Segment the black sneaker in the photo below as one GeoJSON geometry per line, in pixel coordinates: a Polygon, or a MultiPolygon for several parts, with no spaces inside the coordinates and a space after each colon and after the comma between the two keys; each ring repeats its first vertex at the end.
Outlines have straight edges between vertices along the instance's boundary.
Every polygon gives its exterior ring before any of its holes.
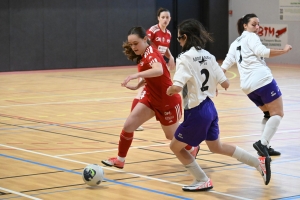
{"type": "MultiPolygon", "coordinates": [[[[268,149],[268,152],[270,156],[277,156],[281,155],[281,153],[277,151],[272,148],[271,149],[271,145],[268,149]]],[[[256,153],[260,156],[262,156],[262,155],[259,151],[256,153]]]]}
{"type": "Polygon", "coordinates": [[[261,144],[261,141],[260,140],[256,142],[253,144],[253,146],[261,155],[262,156],[266,157],[270,157],[268,151],[267,145],[265,145],[261,144]]]}

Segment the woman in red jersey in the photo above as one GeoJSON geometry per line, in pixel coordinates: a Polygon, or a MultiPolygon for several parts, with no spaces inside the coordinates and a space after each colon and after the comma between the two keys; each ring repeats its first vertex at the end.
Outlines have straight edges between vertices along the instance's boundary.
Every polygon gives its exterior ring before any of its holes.
{"type": "MultiPolygon", "coordinates": [[[[175,65],[174,58],[171,53],[169,49],[171,40],[171,33],[167,28],[170,22],[171,18],[170,11],[164,8],[159,8],[157,12],[157,14],[158,24],[155,25],[151,27],[147,30],[147,34],[152,46],[156,47],[158,49],[162,56],[166,57],[169,60],[167,64],[169,69],[171,70],[175,69],[175,65]]],[[[133,109],[137,103],[138,103],[141,96],[142,95],[143,87],[139,88],[139,89],[137,94],[133,100],[131,110],[133,110],[133,109]]],[[[141,126],[140,126],[135,130],[138,131],[142,131],[145,129],[141,126]]]]}
{"type": "MultiPolygon", "coordinates": [[[[172,82],[170,77],[170,73],[167,67],[166,63],[158,49],[150,45],[146,32],[142,27],[133,27],[128,34],[128,41],[123,44],[124,52],[128,59],[137,62],[139,70],[139,72],[130,75],[123,81],[122,86],[132,90],[135,90],[142,86],[145,87],[138,103],[127,118],[120,135],[118,150],[118,156],[101,161],[102,163],[108,166],[112,166],[123,169],[125,162],[125,158],[133,140],[134,131],[143,123],[155,116],[157,121],[159,121],[167,139],[171,140],[178,126],[178,123],[182,113],[181,102],[181,96],[177,94],[169,97],[166,93],[167,88],[171,86],[172,82]],[[131,80],[140,78],[142,80],[135,86],[130,85],[128,84],[131,80]]],[[[195,150],[190,154],[196,156],[195,150]]],[[[187,146],[187,149],[191,149],[191,146],[187,146]]]]}

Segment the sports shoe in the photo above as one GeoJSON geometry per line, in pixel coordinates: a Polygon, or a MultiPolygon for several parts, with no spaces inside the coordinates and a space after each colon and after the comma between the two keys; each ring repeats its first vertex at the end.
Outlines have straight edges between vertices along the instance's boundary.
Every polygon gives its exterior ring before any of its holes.
{"type": "MultiPolygon", "coordinates": [[[[277,156],[281,155],[281,153],[277,151],[272,148],[271,149],[271,145],[268,149],[268,154],[271,156],[277,156]]],[[[259,152],[256,153],[260,156],[261,156],[263,155],[259,152]]]]}
{"type": "Polygon", "coordinates": [[[213,188],[212,182],[209,178],[208,181],[204,182],[194,182],[192,185],[184,186],[182,188],[183,191],[192,191],[190,192],[197,191],[205,191],[209,190],[213,188]]]}
{"type": "Polygon", "coordinates": [[[271,178],[271,171],[270,167],[271,159],[270,157],[261,157],[261,155],[258,159],[259,161],[259,165],[258,170],[263,178],[264,180],[265,185],[269,185],[268,184],[271,178]]]}
{"type": "Polygon", "coordinates": [[[193,148],[195,149],[191,152],[190,153],[196,160],[196,157],[200,149],[200,148],[199,144],[198,146],[193,148]]]}
{"type": "Polygon", "coordinates": [[[135,130],[138,131],[143,131],[145,129],[141,126],[140,126],[135,130]]]}
{"type": "Polygon", "coordinates": [[[117,157],[112,157],[114,158],[110,158],[107,160],[103,160],[101,161],[104,165],[112,167],[112,166],[118,168],[123,169],[125,162],[125,161],[123,162],[118,160],[117,157]]]}
{"type": "Polygon", "coordinates": [[[261,141],[260,140],[258,141],[253,144],[253,146],[261,155],[265,157],[269,157],[269,155],[267,145],[265,145],[261,144],[261,141]]]}

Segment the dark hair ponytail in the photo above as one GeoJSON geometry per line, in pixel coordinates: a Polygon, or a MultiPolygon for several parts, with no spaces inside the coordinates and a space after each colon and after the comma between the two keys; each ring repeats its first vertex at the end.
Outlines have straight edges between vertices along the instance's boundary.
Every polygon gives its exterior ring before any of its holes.
{"type": "Polygon", "coordinates": [[[185,44],[182,48],[182,50],[183,52],[188,50],[192,47],[194,47],[199,50],[205,48],[206,43],[208,42],[212,42],[213,40],[209,33],[205,30],[204,26],[197,20],[193,19],[187,19],[189,20],[185,20],[178,25],[178,29],[179,33],[181,36],[185,34],[187,37],[185,44]]]}
{"type": "Polygon", "coordinates": [[[157,17],[160,17],[161,12],[169,12],[170,14],[170,11],[168,9],[164,8],[163,9],[162,7],[158,9],[157,13],[157,17]]]}
{"type": "Polygon", "coordinates": [[[248,24],[251,18],[256,17],[257,19],[257,16],[253,13],[251,14],[247,14],[238,20],[237,25],[237,29],[240,36],[243,32],[244,30],[244,24],[248,24]]]}

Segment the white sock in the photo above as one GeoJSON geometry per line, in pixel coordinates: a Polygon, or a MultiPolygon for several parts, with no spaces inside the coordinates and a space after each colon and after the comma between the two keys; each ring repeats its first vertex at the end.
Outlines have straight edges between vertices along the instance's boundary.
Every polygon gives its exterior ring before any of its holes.
{"type": "Polygon", "coordinates": [[[277,130],[278,127],[282,118],[278,115],[273,115],[275,116],[271,116],[266,123],[263,134],[262,133],[261,139],[261,143],[264,145],[268,145],[271,139],[277,130]]]}
{"type": "Polygon", "coordinates": [[[185,165],[185,167],[193,177],[194,177],[195,181],[200,182],[205,182],[209,179],[208,178],[205,173],[198,164],[195,160],[193,162],[187,165],[185,165]]]}
{"type": "Polygon", "coordinates": [[[193,152],[195,148],[193,147],[189,150],[188,151],[189,153],[193,152]]]}
{"type": "Polygon", "coordinates": [[[243,149],[238,147],[237,145],[236,148],[232,156],[232,157],[237,159],[239,161],[250,166],[257,168],[259,165],[259,160],[254,156],[249,153],[243,149]]]}
{"type": "MultiPolygon", "coordinates": [[[[261,129],[261,136],[263,134],[266,123],[267,122],[269,118],[263,118],[261,124],[262,124],[261,129]]],[[[269,149],[269,144],[267,146],[269,149]]]]}
{"type": "Polygon", "coordinates": [[[125,157],[121,157],[117,156],[117,159],[122,162],[126,161],[125,160],[125,157]]]}

